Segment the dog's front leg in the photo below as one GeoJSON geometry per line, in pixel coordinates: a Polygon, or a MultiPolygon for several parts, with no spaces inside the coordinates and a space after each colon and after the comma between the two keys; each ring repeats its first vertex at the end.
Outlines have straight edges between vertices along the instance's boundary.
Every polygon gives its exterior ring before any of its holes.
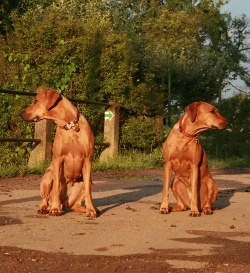
{"type": "Polygon", "coordinates": [[[61,215],[60,204],[61,206],[60,195],[61,186],[60,183],[60,179],[62,175],[62,167],[63,161],[58,159],[52,159],[53,169],[53,177],[52,196],[52,204],[49,213],[50,215],[57,216],[61,215]]]}
{"type": "Polygon", "coordinates": [[[190,216],[197,217],[195,216],[200,216],[201,214],[198,208],[199,196],[200,192],[199,191],[199,179],[201,179],[200,176],[200,168],[199,166],[203,156],[203,151],[202,146],[198,143],[200,142],[196,141],[196,145],[194,150],[192,162],[193,162],[191,165],[191,191],[192,195],[191,200],[191,207],[190,216]]]}
{"type": "Polygon", "coordinates": [[[41,214],[47,214],[48,212],[49,201],[51,193],[52,186],[53,180],[53,170],[51,164],[47,169],[41,181],[40,186],[40,192],[42,199],[42,204],[37,206],[39,207],[38,213],[41,214]]]}
{"type": "Polygon", "coordinates": [[[195,216],[200,216],[201,214],[198,209],[198,190],[199,172],[199,168],[197,164],[193,164],[191,174],[191,190],[192,194],[191,203],[191,207],[190,216],[197,217],[195,216]]]}
{"type": "Polygon", "coordinates": [[[218,187],[214,182],[214,181],[210,175],[205,178],[204,179],[203,183],[201,186],[200,198],[201,200],[201,207],[204,214],[209,215],[213,214],[211,206],[216,200],[218,193],[218,187]]]}
{"type": "Polygon", "coordinates": [[[172,166],[170,161],[167,161],[164,166],[164,182],[162,196],[162,202],[160,208],[160,213],[163,214],[168,214],[169,212],[169,189],[171,177],[172,171],[172,166]]]}
{"type": "Polygon", "coordinates": [[[86,158],[83,167],[83,172],[85,191],[85,201],[86,211],[87,217],[91,217],[94,218],[97,216],[97,212],[93,204],[92,197],[92,193],[91,189],[92,183],[91,177],[92,167],[92,163],[90,159],[88,158],[86,158]]]}

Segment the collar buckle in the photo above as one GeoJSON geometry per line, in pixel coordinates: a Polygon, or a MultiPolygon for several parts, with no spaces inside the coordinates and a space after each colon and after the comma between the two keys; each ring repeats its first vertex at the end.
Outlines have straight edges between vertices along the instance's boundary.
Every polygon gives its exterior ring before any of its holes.
{"type": "Polygon", "coordinates": [[[80,114],[78,110],[77,109],[77,114],[76,118],[72,121],[71,121],[63,126],[59,126],[62,128],[66,130],[71,130],[69,129],[74,128],[76,132],[79,132],[80,130],[78,122],[79,120],[80,114]]]}

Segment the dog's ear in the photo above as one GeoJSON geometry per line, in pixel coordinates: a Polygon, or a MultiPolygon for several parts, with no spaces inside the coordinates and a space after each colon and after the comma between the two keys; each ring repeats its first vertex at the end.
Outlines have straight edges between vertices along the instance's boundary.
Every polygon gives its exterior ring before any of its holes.
{"type": "Polygon", "coordinates": [[[61,96],[56,90],[50,89],[48,89],[43,92],[45,92],[46,102],[46,109],[49,110],[57,103],[60,98],[61,100],[61,96]]]}
{"type": "Polygon", "coordinates": [[[185,108],[185,110],[188,116],[191,120],[193,122],[195,121],[197,114],[197,109],[200,104],[200,102],[194,102],[192,103],[185,108]]]}

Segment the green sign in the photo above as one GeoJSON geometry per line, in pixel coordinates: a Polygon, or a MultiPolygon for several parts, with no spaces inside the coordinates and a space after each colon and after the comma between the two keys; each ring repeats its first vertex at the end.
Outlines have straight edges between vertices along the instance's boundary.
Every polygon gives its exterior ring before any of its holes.
{"type": "Polygon", "coordinates": [[[111,120],[114,116],[114,114],[110,111],[106,111],[105,114],[105,119],[111,120]]]}

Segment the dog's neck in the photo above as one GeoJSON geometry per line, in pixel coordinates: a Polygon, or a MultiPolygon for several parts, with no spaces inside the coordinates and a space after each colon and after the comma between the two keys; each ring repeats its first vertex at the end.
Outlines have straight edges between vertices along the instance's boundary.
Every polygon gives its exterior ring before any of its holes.
{"type": "Polygon", "coordinates": [[[190,139],[194,139],[196,140],[196,144],[200,143],[199,142],[199,138],[197,130],[192,130],[190,127],[190,133],[185,129],[184,128],[184,124],[183,126],[184,120],[184,116],[186,121],[187,117],[185,114],[180,118],[179,123],[179,132],[183,134],[186,137],[190,139]]]}
{"type": "Polygon", "coordinates": [[[69,100],[64,97],[58,103],[58,107],[60,104],[60,113],[57,112],[57,107],[51,109],[50,112],[50,119],[51,119],[57,124],[59,128],[66,130],[69,130],[73,128],[76,132],[80,132],[79,123],[80,114],[78,110],[69,100]]]}
{"type": "Polygon", "coordinates": [[[197,136],[197,134],[191,134],[185,131],[183,127],[183,119],[185,115],[185,114],[180,118],[179,123],[179,131],[184,135],[189,138],[192,138],[197,136]]]}
{"type": "Polygon", "coordinates": [[[58,126],[61,128],[67,130],[71,130],[69,129],[74,128],[75,131],[78,132],[80,131],[79,124],[78,125],[80,114],[77,108],[76,109],[77,113],[75,119],[72,121],[71,121],[68,123],[62,126],[58,126]]]}

